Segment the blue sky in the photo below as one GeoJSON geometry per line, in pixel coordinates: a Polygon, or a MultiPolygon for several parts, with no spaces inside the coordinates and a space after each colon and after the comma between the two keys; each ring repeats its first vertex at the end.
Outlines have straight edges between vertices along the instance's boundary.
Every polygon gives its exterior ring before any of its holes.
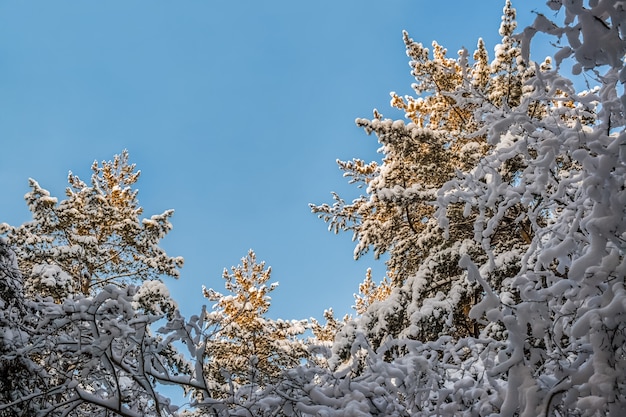
{"type": "MultiPolygon", "coordinates": [[[[411,81],[401,33],[405,28],[414,39],[429,45],[434,38],[454,55],[462,45],[473,51],[479,36],[484,38],[491,52],[497,41],[503,0],[433,2],[422,0],[260,1],[187,0],[31,1],[25,2],[2,0],[0,4],[0,193],[0,221],[17,225],[31,218],[23,200],[29,176],[61,198],[69,170],[88,180],[92,161],[109,160],[125,148],[142,173],[139,198],[147,216],[174,208],[174,231],[162,242],[169,254],[183,256],[186,261],[180,281],[165,281],[186,315],[197,313],[204,302],[201,286],[223,289],[222,268],[237,264],[250,248],[273,269],[273,281],[280,281],[269,316],[287,319],[320,318],[324,309],[332,306],[339,315],[351,312],[352,298],[370,265],[377,280],[384,276],[384,264],[369,257],[356,262],[352,259],[353,243],[349,234],[335,236],[310,212],[307,204],[329,202],[331,190],[353,199],[359,191],[349,187],[334,163],[336,159],[376,159],[377,142],[354,125],[354,118],[371,116],[373,107],[394,119],[401,116],[388,108],[390,90],[409,95],[411,81]]],[[[542,1],[514,1],[521,27],[533,21],[532,8],[545,9],[542,1]]]]}

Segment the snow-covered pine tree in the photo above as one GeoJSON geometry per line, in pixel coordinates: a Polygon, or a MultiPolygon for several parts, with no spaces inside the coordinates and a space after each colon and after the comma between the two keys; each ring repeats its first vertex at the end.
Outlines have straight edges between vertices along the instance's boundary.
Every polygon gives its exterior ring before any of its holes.
{"type": "MultiPolygon", "coordinates": [[[[407,415],[462,415],[579,416],[622,415],[626,410],[625,380],[626,291],[624,286],[626,225],[626,181],[624,63],[626,52],[624,2],[601,1],[583,2],[549,2],[551,9],[564,11],[564,22],[558,25],[539,13],[533,26],[513,38],[514,20],[507,17],[508,1],[501,29],[505,38],[496,50],[496,62],[510,57],[517,68],[528,65],[529,76],[511,84],[512,71],[493,63],[488,79],[495,87],[491,94],[474,95],[475,89],[460,89],[455,103],[475,103],[474,119],[483,122],[475,137],[482,136],[486,146],[470,169],[461,169],[434,192],[434,216],[446,239],[455,239],[459,211],[473,226],[473,235],[464,242],[466,250],[460,251],[454,261],[470,282],[480,283],[478,300],[466,313],[479,323],[479,337],[441,338],[427,343],[403,339],[414,336],[408,332],[381,340],[379,349],[370,339],[372,323],[383,331],[398,324],[389,320],[405,316],[409,300],[422,294],[407,284],[416,279],[409,276],[401,288],[393,290],[388,300],[371,304],[362,319],[348,324],[335,340],[338,357],[351,357],[351,362],[338,362],[337,374],[348,375],[357,387],[381,391],[375,398],[365,396],[361,404],[370,400],[369,412],[383,414],[388,393],[407,415]],[[548,62],[534,66],[529,60],[530,39],[538,30],[568,41],[555,55],[556,70],[548,62]],[[558,74],[567,57],[575,59],[574,74],[583,74],[590,91],[577,93],[571,80],[558,74]],[[501,230],[514,237],[510,249],[505,251],[497,238],[501,230]]],[[[335,228],[352,229],[361,240],[362,215],[357,206],[372,200],[358,201],[343,212],[344,203],[338,198],[334,213],[328,205],[320,210],[335,228]]],[[[356,172],[372,189],[377,166],[356,172]]],[[[416,314],[399,326],[415,323],[416,314]]],[[[442,263],[433,257],[430,264],[438,267],[442,263]]],[[[388,131],[401,127],[388,122],[388,131]]],[[[410,110],[411,100],[399,104],[410,110]]],[[[428,121],[411,117],[417,125],[428,121]]]]}
{"type": "Polygon", "coordinates": [[[31,191],[25,197],[34,219],[18,227],[3,224],[2,228],[9,243],[17,253],[20,268],[25,276],[25,287],[27,294],[51,295],[58,301],[73,293],[92,294],[98,289],[110,283],[121,284],[157,278],[163,275],[178,277],[183,258],[171,257],[157,244],[173,228],[169,220],[174,211],[170,210],[150,218],[139,219],[143,209],[138,205],[137,191],[132,188],[141,174],[129,160],[128,152],[125,150],[111,161],[92,164],[91,184],[87,184],[70,172],[68,179],[67,198],[60,202],[34,180],[30,180],[31,191]]]}
{"type": "Polygon", "coordinates": [[[278,283],[270,283],[271,267],[265,268],[265,262],[257,262],[255,254],[251,249],[246,257],[242,258],[240,265],[224,271],[223,276],[228,293],[224,295],[212,289],[204,289],[204,296],[215,303],[212,310],[207,312],[205,317],[207,332],[205,346],[204,377],[209,388],[208,396],[212,399],[232,400],[237,405],[237,394],[263,388],[279,380],[285,369],[296,367],[308,354],[307,348],[302,339],[298,337],[304,333],[308,326],[307,321],[295,321],[276,320],[266,317],[271,301],[269,294],[277,287],[278,283]]]}
{"type": "MultiPolygon", "coordinates": [[[[425,341],[449,335],[455,338],[479,335],[482,325],[469,317],[468,312],[482,297],[483,292],[478,284],[467,282],[465,271],[457,265],[465,253],[476,259],[486,259],[488,250],[504,260],[488,273],[488,282],[499,288],[504,278],[515,274],[519,268],[519,260],[528,244],[531,231],[517,203],[507,207],[504,220],[485,248],[476,242],[476,222],[484,214],[470,205],[455,203],[446,205],[447,223],[443,229],[434,216],[436,200],[443,186],[462,172],[470,172],[493,146],[488,143],[485,121],[476,111],[486,107],[496,114],[501,108],[518,107],[525,93],[523,85],[535,72],[534,64],[521,59],[521,48],[513,34],[516,26],[515,11],[510,2],[506,2],[500,29],[502,39],[493,62],[489,60],[484,42],[480,39],[471,64],[466,50],[461,50],[457,59],[448,58],[443,47],[433,42],[433,53],[404,33],[404,40],[415,82],[412,86],[418,97],[392,95],[391,106],[402,110],[408,121],[385,119],[375,110],[373,120],[358,119],[356,124],[378,137],[383,155],[382,162],[338,161],[346,177],[366,188],[366,194],[349,204],[334,194],[335,204],[311,205],[312,209],[336,231],[352,231],[357,242],[355,257],[359,257],[371,248],[377,257],[388,252],[388,280],[380,289],[365,281],[361,286],[371,294],[390,294],[384,302],[365,302],[359,322],[375,349],[386,336],[414,338],[425,341]]],[[[500,172],[505,181],[514,182],[521,164],[516,160],[500,172]]],[[[359,299],[366,300],[368,294],[363,294],[359,299]]]]}
{"type": "Polygon", "coordinates": [[[3,260],[15,250],[14,262],[3,262],[4,286],[1,294],[7,318],[20,317],[19,326],[2,332],[13,351],[0,352],[4,375],[11,370],[12,377],[2,382],[4,391],[12,398],[0,410],[9,413],[24,409],[32,415],[108,415],[113,412],[122,415],[161,415],[167,403],[153,390],[155,382],[186,371],[185,362],[171,345],[149,328],[163,318],[175,318],[177,308],[159,278],[162,274],[176,277],[183,258],[170,258],[157,244],[171,228],[169,221],[171,211],[139,221],[141,210],[136,199],[137,191],[130,189],[140,175],[129,162],[126,150],[111,162],[94,163],[90,187],[70,172],[67,199],[60,202],[31,179],[31,192],[26,195],[34,220],[19,227],[1,226],[7,237],[2,243],[3,260]],[[16,365],[24,363],[21,374],[16,365]],[[131,282],[143,283],[138,289],[131,282]]]}

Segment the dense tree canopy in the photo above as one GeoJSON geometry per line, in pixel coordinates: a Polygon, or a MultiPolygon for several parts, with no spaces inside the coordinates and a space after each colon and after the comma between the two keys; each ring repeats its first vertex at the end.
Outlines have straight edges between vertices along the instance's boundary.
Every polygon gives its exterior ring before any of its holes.
{"type": "Polygon", "coordinates": [[[365,416],[620,416],[626,414],[626,96],[623,85],[626,80],[626,2],[610,0],[547,2],[561,22],[538,13],[534,24],[517,32],[515,8],[506,0],[499,34],[503,37],[492,60],[482,39],[472,56],[464,49],[451,59],[443,46],[433,42],[432,51],[404,34],[415,96],[391,95],[391,105],[404,119],[391,120],[375,110],[373,118],[355,121],[369,134],[374,133],[381,146],[381,161],[338,161],[350,182],[363,186],[364,195],[349,203],[334,193],[334,203],[310,206],[333,230],[353,232],[357,259],[370,249],[377,256],[388,255],[386,278],[376,285],[369,270],[356,298],[356,316],[337,320],[330,309],[323,314],[327,322],[268,319],[271,270],[250,251],[239,265],[223,272],[226,294],[206,288],[203,295],[214,304],[185,319],[161,278],[177,275],[183,259],[169,256],[157,245],[170,229],[171,211],[142,220],[134,185],[139,175],[125,151],[108,162],[94,163],[90,185],[70,173],[66,200],[58,201],[32,179],[26,199],[34,220],[17,227],[2,224],[0,247],[0,416],[365,416]],[[555,56],[540,63],[531,62],[531,43],[540,32],[554,39],[555,56]],[[160,392],[163,385],[180,386],[188,403],[180,409],[160,392]],[[573,66],[572,77],[563,68],[573,66]],[[586,83],[573,82],[580,75],[586,83]]]}
{"type": "MultiPolygon", "coordinates": [[[[462,255],[469,254],[476,259],[485,259],[489,255],[500,260],[487,276],[491,284],[500,288],[503,279],[516,273],[520,259],[533,233],[520,203],[513,203],[505,209],[503,218],[487,241],[476,242],[477,223],[480,216],[490,215],[491,207],[475,208],[468,204],[449,203],[444,207],[445,217],[435,218],[436,203],[441,190],[463,172],[470,172],[494,148],[487,140],[486,122],[480,109],[502,112],[505,107],[515,109],[533,92],[531,88],[521,86],[534,74],[535,64],[521,60],[521,47],[513,35],[516,26],[514,8],[507,2],[500,30],[502,40],[494,60],[490,63],[483,41],[479,40],[473,63],[469,61],[467,51],[461,50],[457,59],[448,58],[443,47],[434,41],[432,58],[428,49],[404,34],[406,48],[415,82],[412,86],[419,98],[392,93],[391,106],[401,109],[410,123],[383,118],[376,110],[374,120],[358,119],[357,124],[378,137],[383,155],[382,163],[360,161],[338,162],[352,182],[364,183],[367,194],[348,205],[337,195],[335,205],[311,206],[335,230],[352,230],[358,243],[354,253],[357,258],[372,247],[377,256],[388,252],[388,282],[375,290],[367,280],[361,288],[380,300],[383,293],[389,295],[387,307],[373,306],[360,321],[368,330],[375,345],[389,335],[401,335],[423,340],[433,340],[444,334],[456,337],[470,335],[477,337],[482,326],[467,315],[472,306],[480,301],[482,290],[477,282],[469,283],[458,264],[462,255]]],[[[500,170],[503,178],[510,184],[516,180],[523,161],[519,159],[500,170]]]]}

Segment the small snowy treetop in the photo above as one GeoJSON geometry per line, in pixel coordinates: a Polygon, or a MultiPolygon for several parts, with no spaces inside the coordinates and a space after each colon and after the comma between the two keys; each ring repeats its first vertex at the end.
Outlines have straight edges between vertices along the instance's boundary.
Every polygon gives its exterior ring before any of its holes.
{"type": "Polygon", "coordinates": [[[72,292],[91,293],[96,289],[109,283],[123,283],[131,281],[157,278],[162,275],[177,277],[184,260],[179,257],[169,257],[158,243],[172,228],[170,220],[173,210],[140,221],[139,217],[143,210],[137,200],[137,190],[131,189],[140,176],[134,164],[130,164],[127,150],[109,162],[93,163],[91,181],[89,185],[70,172],[68,178],[69,186],[66,191],[67,198],[60,202],[34,180],[30,180],[31,190],[25,197],[34,219],[18,227],[8,227],[7,241],[16,248],[21,269],[27,273],[27,291],[36,293],[43,288],[49,288],[43,292],[58,299],[72,292]],[[42,286],[40,282],[43,276],[39,265],[56,265],[71,277],[71,282],[57,280],[61,285],[54,291],[50,285],[42,286]]]}
{"type": "Polygon", "coordinates": [[[204,296],[214,302],[213,310],[207,313],[207,327],[212,330],[206,341],[206,350],[205,375],[211,382],[211,395],[221,399],[232,394],[231,383],[238,387],[248,384],[266,385],[277,378],[285,368],[295,366],[308,355],[305,344],[296,337],[303,334],[308,326],[306,322],[275,320],[265,317],[271,303],[270,293],[277,287],[277,283],[269,283],[272,268],[265,266],[265,262],[257,262],[256,255],[251,249],[246,257],[242,258],[240,265],[224,271],[223,276],[228,294],[224,295],[212,289],[204,289],[204,296]]]}

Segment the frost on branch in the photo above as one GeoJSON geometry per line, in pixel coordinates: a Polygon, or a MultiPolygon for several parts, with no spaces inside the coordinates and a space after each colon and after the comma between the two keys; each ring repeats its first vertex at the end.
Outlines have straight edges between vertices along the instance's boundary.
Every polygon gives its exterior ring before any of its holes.
{"type": "Polygon", "coordinates": [[[19,399],[27,395],[37,388],[31,375],[28,362],[18,353],[30,342],[30,335],[26,329],[24,317],[29,313],[23,294],[22,276],[17,266],[17,260],[13,251],[6,243],[4,239],[0,238],[0,376],[0,404],[7,405],[5,410],[0,405],[0,416],[11,415],[25,415],[34,411],[32,405],[20,402],[19,399]]]}
{"type": "Polygon", "coordinates": [[[144,311],[147,313],[158,315],[166,315],[170,318],[177,310],[177,304],[170,296],[170,292],[163,282],[159,280],[146,280],[139,287],[136,293],[133,297],[133,308],[144,311]]]}
{"type": "Polygon", "coordinates": [[[94,297],[78,294],[64,299],[62,303],[56,303],[49,299],[27,299],[23,295],[15,262],[5,256],[11,253],[2,241],[0,245],[0,272],[2,279],[0,283],[2,311],[0,315],[0,362],[3,371],[0,377],[0,416],[28,415],[99,416],[117,415],[130,417],[171,415],[175,408],[170,406],[169,400],[157,393],[155,381],[187,381],[182,375],[189,374],[188,364],[161,335],[154,336],[149,328],[164,316],[142,313],[133,308],[136,291],[134,287],[119,288],[112,285],[105,286],[94,297]]]}
{"type": "MultiPolygon", "coordinates": [[[[626,359],[624,348],[626,337],[626,294],[624,289],[626,225],[626,141],[624,114],[624,91],[619,78],[624,71],[624,51],[623,28],[626,21],[623,2],[595,1],[584,7],[581,2],[550,2],[564,13],[564,23],[550,22],[543,14],[518,38],[527,44],[536,30],[561,37],[569,44],[557,51],[557,65],[568,55],[576,61],[575,72],[585,70],[589,91],[577,92],[569,79],[550,67],[541,68],[525,85],[529,92],[516,107],[495,115],[487,109],[480,110],[489,125],[489,140],[494,146],[473,171],[449,182],[439,195],[440,215],[447,204],[461,202],[485,211],[478,228],[478,240],[484,248],[503,220],[503,213],[513,204],[519,204],[529,228],[529,245],[521,259],[519,272],[507,280],[514,298],[500,291],[501,307],[489,311],[505,325],[507,347],[499,355],[500,362],[490,370],[491,376],[508,380],[501,407],[502,414],[538,415],[620,415],[626,412],[626,359]],[[512,182],[503,181],[501,171],[514,163],[519,168],[512,182]]],[[[496,254],[489,253],[490,262],[480,269],[497,262],[496,254]]],[[[448,220],[442,215],[439,221],[444,225],[448,220]]]]}
{"type": "Polygon", "coordinates": [[[18,227],[9,227],[7,234],[8,242],[15,247],[21,270],[26,272],[26,290],[31,294],[37,293],[51,295],[58,300],[71,293],[92,294],[96,289],[111,283],[123,284],[129,282],[157,278],[162,275],[178,277],[183,261],[181,257],[169,257],[159,245],[159,241],[173,228],[169,220],[173,213],[172,209],[148,219],[139,220],[143,210],[138,204],[137,192],[131,188],[139,178],[139,173],[128,160],[128,154],[125,150],[112,161],[92,164],[91,184],[87,184],[71,173],[68,178],[67,198],[60,202],[34,180],[30,181],[31,190],[25,197],[34,219],[18,227]]]}

